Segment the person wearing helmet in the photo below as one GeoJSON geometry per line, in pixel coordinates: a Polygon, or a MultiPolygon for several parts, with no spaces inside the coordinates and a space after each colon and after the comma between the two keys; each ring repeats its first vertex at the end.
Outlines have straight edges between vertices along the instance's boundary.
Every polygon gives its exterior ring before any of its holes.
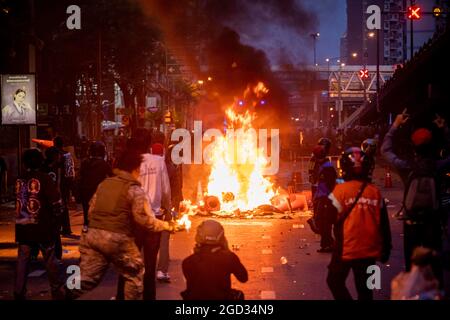
{"type": "Polygon", "coordinates": [[[112,170],[108,163],[105,160],[106,148],[102,141],[95,141],[90,144],[89,149],[89,158],[82,162],[80,170],[80,177],[77,186],[79,200],[82,204],[84,221],[83,222],[83,231],[86,232],[88,227],[88,221],[89,202],[94,194],[99,184],[105,179],[113,175],[112,170]]]}
{"type": "Polygon", "coordinates": [[[322,156],[322,152],[319,152],[320,154],[318,158],[314,152],[314,150],[310,159],[309,164],[309,181],[311,184],[312,199],[314,195],[317,189],[318,180],[319,176],[319,170],[322,163],[327,160],[326,157],[328,156],[331,146],[331,141],[326,138],[320,138],[316,147],[320,146],[324,149],[325,156],[322,156]]]}
{"type": "Polygon", "coordinates": [[[361,149],[366,155],[371,164],[370,166],[371,168],[369,177],[369,181],[373,180],[372,179],[372,175],[373,171],[375,168],[375,160],[377,149],[377,140],[375,139],[370,138],[365,140],[364,140],[361,145],[361,149]]]}
{"type": "MultiPolygon", "coordinates": [[[[437,189],[440,184],[440,179],[450,168],[450,157],[438,160],[435,155],[436,151],[434,145],[435,139],[432,132],[429,128],[421,127],[414,130],[410,138],[415,153],[408,159],[398,156],[394,150],[394,139],[398,134],[402,126],[409,121],[409,116],[404,113],[398,115],[385,137],[381,148],[381,152],[384,157],[398,172],[402,180],[405,187],[404,197],[405,199],[403,206],[405,213],[403,218],[404,242],[404,255],[406,271],[410,271],[411,265],[411,257],[415,247],[422,246],[441,252],[442,248],[443,224],[441,218],[441,212],[439,206],[430,205],[424,210],[415,210],[414,206],[407,204],[415,201],[407,201],[407,199],[415,199],[414,194],[429,195],[431,201],[436,203],[440,200],[437,189]],[[419,182],[425,178],[432,183],[420,193],[412,187],[418,183],[412,184],[414,180],[419,182]]],[[[437,275],[442,284],[442,274],[440,271],[437,275]]]]}
{"type": "Polygon", "coordinates": [[[313,196],[314,217],[307,221],[313,230],[317,228],[317,233],[321,235],[320,248],[317,252],[324,253],[333,252],[333,246],[332,227],[335,216],[335,210],[328,197],[335,185],[337,176],[336,171],[330,159],[326,156],[329,149],[330,144],[318,144],[313,151],[313,156],[319,165],[317,176],[317,184],[316,191],[313,196]]]}
{"type": "Polygon", "coordinates": [[[218,222],[214,220],[205,220],[198,226],[195,241],[194,253],[182,261],[182,267],[183,273],[186,280],[186,289],[180,294],[184,300],[242,300],[244,297],[242,291],[236,290],[231,288],[231,273],[240,281],[244,283],[248,281],[248,272],[236,254],[229,250],[223,226],[218,222]]]}
{"type": "Polygon", "coordinates": [[[340,165],[345,183],[336,185],[329,197],[338,212],[335,224],[335,231],[336,243],[331,261],[328,267],[327,283],[333,295],[336,300],[351,300],[352,298],[346,286],[346,278],[352,269],[359,300],[373,300],[373,294],[367,285],[368,276],[367,269],[370,265],[375,265],[377,260],[386,263],[389,257],[391,248],[391,237],[388,214],[378,188],[369,181],[371,166],[369,159],[361,149],[356,147],[345,150],[340,159],[340,165]]]}

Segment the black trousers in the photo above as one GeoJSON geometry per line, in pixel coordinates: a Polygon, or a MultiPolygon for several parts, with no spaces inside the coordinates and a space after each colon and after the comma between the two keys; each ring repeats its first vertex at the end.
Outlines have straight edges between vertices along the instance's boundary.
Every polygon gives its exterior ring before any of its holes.
{"type": "Polygon", "coordinates": [[[367,286],[367,280],[370,275],[367,272],[367,268],[371,265],[375,265],[376,263],[375,259],[361,259],[344,261],[334,255],[328,268],[327,284],[331,291],[335,300],[353,300],[346,286],[346,280],[351,269],[353,271],[356,289],[358,294],[358,300],[373,300],[373,292],[367,286]]]}
{"type": "Polygon", "coordinates": [[[70,199],[70,191],[71,187],[69,183],[61,183],[61,191],[62,209],[61,218],[62,234],[70,234],[72,233],[71,229],[70,220],[69,209],[68,207],[70,199]]]}
{"type": "MultiPolygon", "coordinates": [[[[160,245],[161,232],[140,231],[136,238],[136,243],[139,249],[139,250],[143,250],[145,271],[143,285],[144,285],[143,298],[145,300],[156,300],[156,266],[158,253],[160,245]]],[[[118,283],[117,293],[116,298],[118,300],[124,300],[124,280],[122,276],[119,276],[118,283]]]]}
{"type": "Polygon", "coordinates": [[[334,242],[332,235],[332,230],[333,224],[336,218],[336,210],[329,199],[324,197],[322,197],[316,200],[315,211],[315,220],[321,236],[321,240],[320,242],[321,248],[325,248],[333,246],[334,242]]]}
{"type": "Polygon", "coordinates": [[[88,225],[88,219],[89,205],[89,201],[82,200],[83,218],[83,225],[86,226],[88,225]]]}
{"type": "Polygon", "coordinates": [[[32,248],[33,247],[38,247],[43,256],[49,282],[51,289],[52,299],[63,299],[62,287],[63,283],[60,276],[58,263],[55,256],[55,244],[27,244],[19,243],[16,273],[14,292],[15,299],[20,300],[26,298],[26,288],[29,270],[29,266],[32,248]]]}

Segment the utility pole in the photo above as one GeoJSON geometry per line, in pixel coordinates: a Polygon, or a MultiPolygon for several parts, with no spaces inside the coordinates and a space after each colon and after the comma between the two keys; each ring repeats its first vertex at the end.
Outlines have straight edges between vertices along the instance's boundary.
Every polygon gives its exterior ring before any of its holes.
{"type": "MultiPolygon", "coordinates": [[[[410,59],[412,59],[414,54],[414,31],[413,24],[413,20],[411,17],[410,22],[410,59]]],[[[412,7],[415,3],[415,0],[410,0],[410,4],[412,7]]]]}
{"type": "Polygon", "coordinates": [[[342,94],[341,90],[342,90],[341,86],[342,82],[341,80],[342,74],[342,63],[340,63],[339,68],[338,90],[338,127],[340,127],[342,123],[342,111],[343,107],[342,94]]]}
{"type": "Polygon", "coordinates": [[[102,127],[101,123],[102,105],[102,99],[101,95],[102,89],[102,37],[101,30],[100,28],[98,35],[98,53],[97,74],[98,78],[97,93],[97,103],[96,118],[94,124],[94,136],[96,140],[99,140],[102,127]]]}
{"type": "Polygon", "coordinates": [[[377,44],[377,49],[376,47],[377,52],[377,56],[376,61],[377,59],[376,74],[376,103],[377,111],[380,112],[379,103],[380,82],[380,30],[378,29],[376,30],[376,34],[377,40],[376,38],[377,44]]]}
{"type": "Polygon", "coordinates": [[[316,42],[318,37],[320,37],[320,33],[313,33],[309,35],[313,38],[313,42],[314,58],[314,66],[318,65],[317,64],[316,51],[316,42]]]}

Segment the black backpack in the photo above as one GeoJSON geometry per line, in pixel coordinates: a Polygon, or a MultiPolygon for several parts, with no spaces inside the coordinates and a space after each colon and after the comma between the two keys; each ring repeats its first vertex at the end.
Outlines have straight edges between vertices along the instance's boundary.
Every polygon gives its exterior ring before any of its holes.
{"type": "Polygon", "coordinates": [[[405,211],[405,219],[415,221],[426,219],[438,212],[439,206],[439,197],[438,184],[436,180],[437,175],[435,162],[430,160],[424,160],[414,163],[411,173],[409,174],[407,183],[405,187],[405,191],[403,203],[403,207],[405,211]]]}

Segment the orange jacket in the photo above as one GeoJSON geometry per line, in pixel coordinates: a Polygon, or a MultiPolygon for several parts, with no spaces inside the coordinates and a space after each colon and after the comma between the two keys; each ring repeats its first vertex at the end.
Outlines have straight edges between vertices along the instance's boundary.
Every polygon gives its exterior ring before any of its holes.
{"type": "MultiPolygon", "coordinates": [[[[369,183],[355,206],[345,220],[343,224],[337,225],[337,250],[343,260],[347,260],[371,258],[381,259],[386,248],[390,249],[390,234],[389,221],[387,215],[387,210],[381,210],[383,202],[380,192],[376,186],[369,183]],[[389,242],[387,246],[385,242],[389,242]]],[[[329,197],[338,212],[338,222],[352,204],[357,196],[362,185],[361,181],[353,180],[337,185],[329,197]]]]}

